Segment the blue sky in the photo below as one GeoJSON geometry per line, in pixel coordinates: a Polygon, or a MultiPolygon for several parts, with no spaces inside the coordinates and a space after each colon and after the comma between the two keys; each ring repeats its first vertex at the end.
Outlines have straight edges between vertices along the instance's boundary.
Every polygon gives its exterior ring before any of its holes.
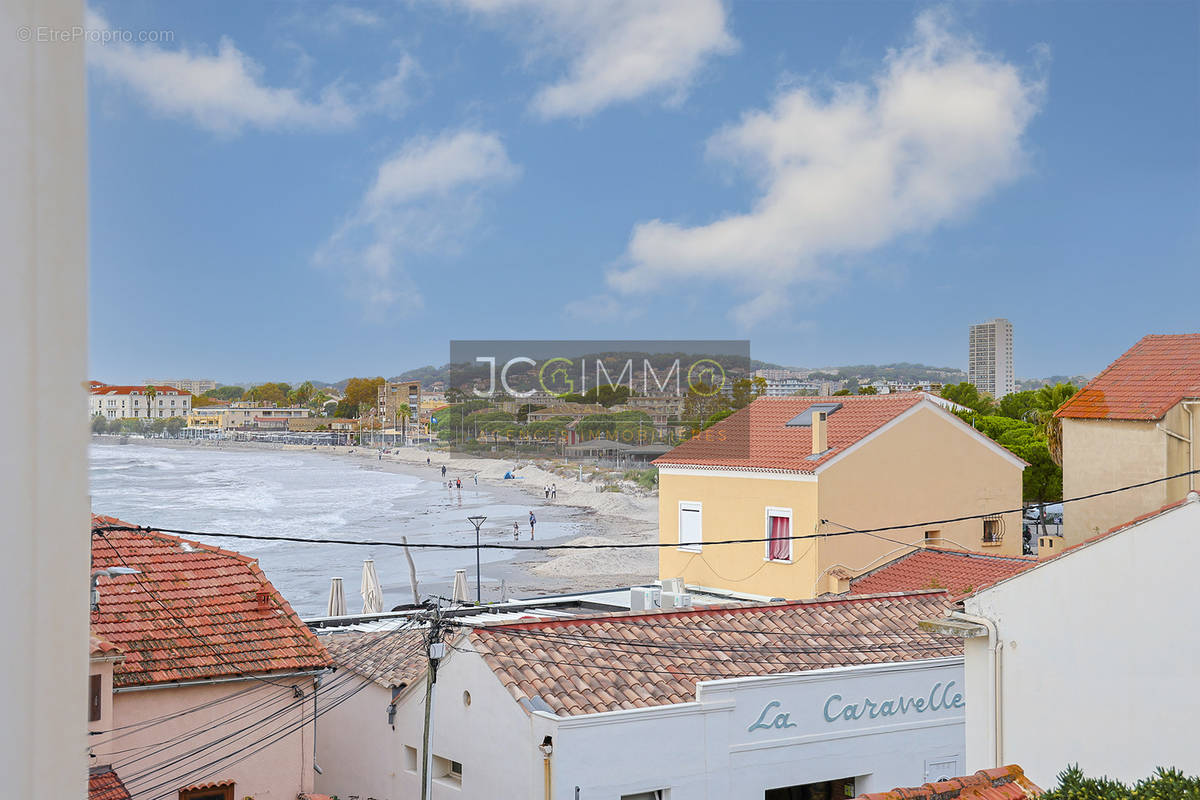
{"type": "Polygon", "coordinates": [[[1014,321],[1018,376],[1098,371],[1145,333],[1196,331],[1194,304],[1175,299],[1173,287],[1197,272],[1200,211],[1200,7],[1190,2],[908,4],[682,0],[415,0],[377,5],[92,3],[89,25],[129,36],[89,50],[91,373],[109,382],[179,376],[234,381],[386,375],[447,359],[450,338],[749,338],[756,359],[808,366],[905,360],[964,367],[968,324],[999,315],[1014,321]],[[140,43],[142,31],[170,31],[172,42],[140,43]]]}

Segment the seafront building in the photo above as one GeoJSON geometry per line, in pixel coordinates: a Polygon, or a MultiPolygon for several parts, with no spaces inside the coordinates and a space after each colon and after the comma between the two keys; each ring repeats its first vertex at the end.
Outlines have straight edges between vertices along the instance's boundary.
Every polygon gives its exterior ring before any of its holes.
{"type": "Polygon", "coordinates": [[[843,797],[962,774],[965,767],[962,643],[920,631],[918,620],[949,612],[947,593],[928,590],[894,595],[538,619],[535,610],[509,623],[451,630],[437,672],[430,752],[423,750],[426,689],[425,631],[405,623],[354,623],[321,638],[343,670],[368,683],[365,690],[323,715],[317,746],[317,791],[338,797],[419,798],[422,766],[429,756],[434,796],[479,800],[498,798],[559,798],[644,799],[843,797]],[[394,654],[380,665],[379,652],[394,654]]]}
{"type": "Polygon", "coordinates": [[[93,380],[89,385],[89,411],[91,417],[100,416],[106,419],[116,419],[140,417],[149,419],[154,418],[187,417],[191,410],[192,395],[187,391],[168,385],[111,385],[93,380]]]}
{"type": "MultiPolygon", "coordinates": [[[[135,799],[169,797],[185,800],[239,800],[245,797],[302,797],[313,790],[313,703],[318,678],[331,672],[332,660],[320,642],[267,579],[254,560],[240,554],[154,531],[111,530],[128,524],[110,517],[93,516],[91,558],[95,591],[91,621],[88,762],[93,769],[92,784],[99,792],[124,790],[135,799]],[[111,575],[113,570],[136,570],[135,574],[111,575]]],[[[123,795],[97,793],[93,797],[115,798],[123,795]]]]}
{"type": "Polygon", "coordinates": [[[970,327],[969,340],[968,379],[981,393],[985,393],[998,400],[1016,391],[1013,361],[1013,327],[1009,319],[997,318],[970,327]]]}
{"type": "Polygon", "coordinates": [[[1200,418],[1200,334],[1152,335],[1144,337],[1070,399],[1055,413],[1062,430],[1063,486],[1064,497],[1080,497],[1131,484],[1155,481],[1147,486],[1070,503],[1064,508],[1063,531],[1066,545],[1075,544],[1142,513],[1179,500],[1200,485],[1200,476],[1190,475],[1172,480],[1162,479],[1200,469],[1200,418]]]}
{"type": "Polygon", "coordinates": [[[395,435],[417,430],[416,420],[418,420],[422,401],[422,387],[419,381],[386,382],[378,388],[376,409],[384,433],[395,435]],[[402,407],[407,406],[407,414],[402,407]]]}
{"type": "Polygon", "coordinates": [[[305,419],[311,417],[311,410],[305,407],[280,407],[273,403],[263,402],[237,401],[226,405],[205,406],[193,409],[188,416],[187,427],[195,431],[220,431],[243,430],[287,431],[292,420],[305,419]]]}
{"type": "Polygon", "coordinates": [[[660,577],[681,578],[687,586],[733,590],[767,598],[799,599],[845,590],[849,580],[912,548],[932,546],[1007,555],[1022,553],[1020,513],[1024,462],[952,414],[921,392],[885,395],[776,398],[762,397],[654,461],[659,468],[659,538],[672,546],[659,548],[660,577]],[[963,521],[896,529],[888,526],[957,517],[963,521]],[[754,540],[708,549],[706,541],[754,540]],[[879,529],[878,536],[853,533],[879,529]]]}

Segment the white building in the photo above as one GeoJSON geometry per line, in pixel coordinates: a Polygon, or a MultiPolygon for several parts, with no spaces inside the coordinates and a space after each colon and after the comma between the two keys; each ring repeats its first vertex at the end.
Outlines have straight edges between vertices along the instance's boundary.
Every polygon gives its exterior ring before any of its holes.
{"type": "Polygon", "coordinates": [[[185,417],[190,413],[192,397],[189,392],[167,385],[153,385],[154,395],[149,394],[150,386],[117,386],[93,383],[90,390],[89,406],[90,416],[101,416],[107,419],[134,418],[167,418],[177,416],[185,417]]]}
{"type": "Polygon", "coordinates": [[[1194,590],[1196,566],[1200,561],[1200,496],[1193,492],[1185,500],[1087,541],[965,598],[965,613],[925,625],[966,638],[967,770],[988,768],[1018,762],[1035,784],[1053,787],[1057,773],[1076,762],[1088,776],[1105,776],[1131,783],[1151,775],[1158,766],[1179,768],[1187,775],[1200,774],[1200,752],[1194,732],[1200,704],[1196,691],[1196,672],[1200,659],[1200,631],[1197,627],[1194,590]]]}
{"type": "Polygon", "coordinates": [[[970,327],[969,346],[968,380],[981,392],[986,392],[997,400],[1016,391],[1013,363],[1013,327],[1009,319],[997,318],[970,327]]]}
{"type": "MultiPolygon", "coordinates": [[[[911,594],[543,620],[468,630],[448,639],[447,655],[438,668],[432,718],[433,799],[564,798],[571,800],[723,800],[736,797],[787,800],[808,786],[832,799],[962,774],[965,764],[963,672],[958,642],[919,631],[917,621],[924,612],[949,608],[946,593],[925,591],[911,594]]],[[[317,743],[317,791],[342,797],[406,798],[420,796],[425,699],[424,631],[321,636],[342,666],[372,679],[365,689],[323,715],[317,743]]]]}
{"type": "Polygon", "coordinates": [[[200,395],[206,392],[217,388],[217,383],[209,379],[146,379],[142,383],[156,385],[160,384],[170,386],[187,391],[194,395],[200,395]]]}

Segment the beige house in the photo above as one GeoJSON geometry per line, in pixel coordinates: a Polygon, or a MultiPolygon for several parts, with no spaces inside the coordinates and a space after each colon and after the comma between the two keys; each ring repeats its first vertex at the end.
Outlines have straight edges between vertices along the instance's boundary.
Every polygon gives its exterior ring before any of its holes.
{"type": "Polygon", "coordinates": [[[93,381],[90,385],[89,408],[91,417],[100,416],[109,419],[134,418],[167,418],[177,416],[187,417],[191,409],[192,395],[187,391],[167,385],[110,385],[93,381]]]}
{"type": "Polygon", "coordinates": [[[845,589],[849,579],[923,545],[1008,555],[1021,553],[1022,473],[1026,463],[920,393],[831,397],[763,397],[654,461],[659,468],[659,540],[675,546],[659,548],[661,578],[682,577],[686,585],[798,600],[845,589]],[[708,545],[720,540],[751,540],[740,544],[708,545]],[[964,517],[970,519],[915,525],[964,517]]]}
{"type": "Polygon", "coordinates": [[[419,381],[406,381],[402,382],[386,382],[379,387],[377,395],[377,408],[385,430],[403,431],[408,429],[409,422],[417,418],[421,408],[421,396],[422,388],[419,381]],[[404,416],[402,406],[407,406],[408,416],[404,416]]]}
{"type": "Polygon", "coordinates": [[[1200,415],[1200,334],[1146,336],[1084,387],[1055,414],[1062,426],[1063,476],[1063,497],[1078,497],[1142,482],[1161,481],[1141,488],[1066,504],[1064,511],[1064,544],[1069,546],[1106,531],[1130,519],[1181,499],[1200,485],[1196,474],[1162,482],[1165,477],[1200,469],[1200,460],[1195,445],[1200,426],[1195,418],[1200,415]]]}
{"type": "Polygon", "coordinates": [[[195,409],[188,415],[188,427],[207,430],[241,430],[250,429],[273,430],[287,430],[292,421],[310,418],[311,410],[304,407],[279,407],[273,403],[245,401],[222,406],[207,406],[195,409]]]}

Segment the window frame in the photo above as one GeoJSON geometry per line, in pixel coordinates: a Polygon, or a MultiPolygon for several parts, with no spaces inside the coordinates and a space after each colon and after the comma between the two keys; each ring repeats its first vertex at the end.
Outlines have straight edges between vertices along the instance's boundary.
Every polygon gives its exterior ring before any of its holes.
{"type": "Polygon", "coordinates": [[[695,553],[702,553],[703,537],[703,503],[699,501],[686,501],[682,500],[678,502],[677,519],[677,549],[684,552],[695,553]],[[698,513],[699,539],[696,543],[683,543],[683,515],[685,511],[698,513]]]}
{"type": "Polygon", "coordinates": [[[764,524],[765,528],[764,543],[764,561],[772,563],[787,564],[794,563],[794,540],[788,540],[788,559],[782,559],[772,558],[770,554],[771,546],[771,517],[778,517],[787,518],[789,522],[789,536],[794,536],[794,520],[792,508],[766,506],[764,524]]]}
{"type": "Polygon", "coordinates": [[[89,675],[89,711],[88,722],[97,722],[102,720],[103,710],[103,676],[99,673],[94,673],[89,675]]]}
{"type": "Polygon", "coordinates": [[[227,781],[222,783],[200,787],[181,788],[178,792],[178,800],[201,800],[221,794],[220,800],[235,800],[235,782],[227,781]]]}

